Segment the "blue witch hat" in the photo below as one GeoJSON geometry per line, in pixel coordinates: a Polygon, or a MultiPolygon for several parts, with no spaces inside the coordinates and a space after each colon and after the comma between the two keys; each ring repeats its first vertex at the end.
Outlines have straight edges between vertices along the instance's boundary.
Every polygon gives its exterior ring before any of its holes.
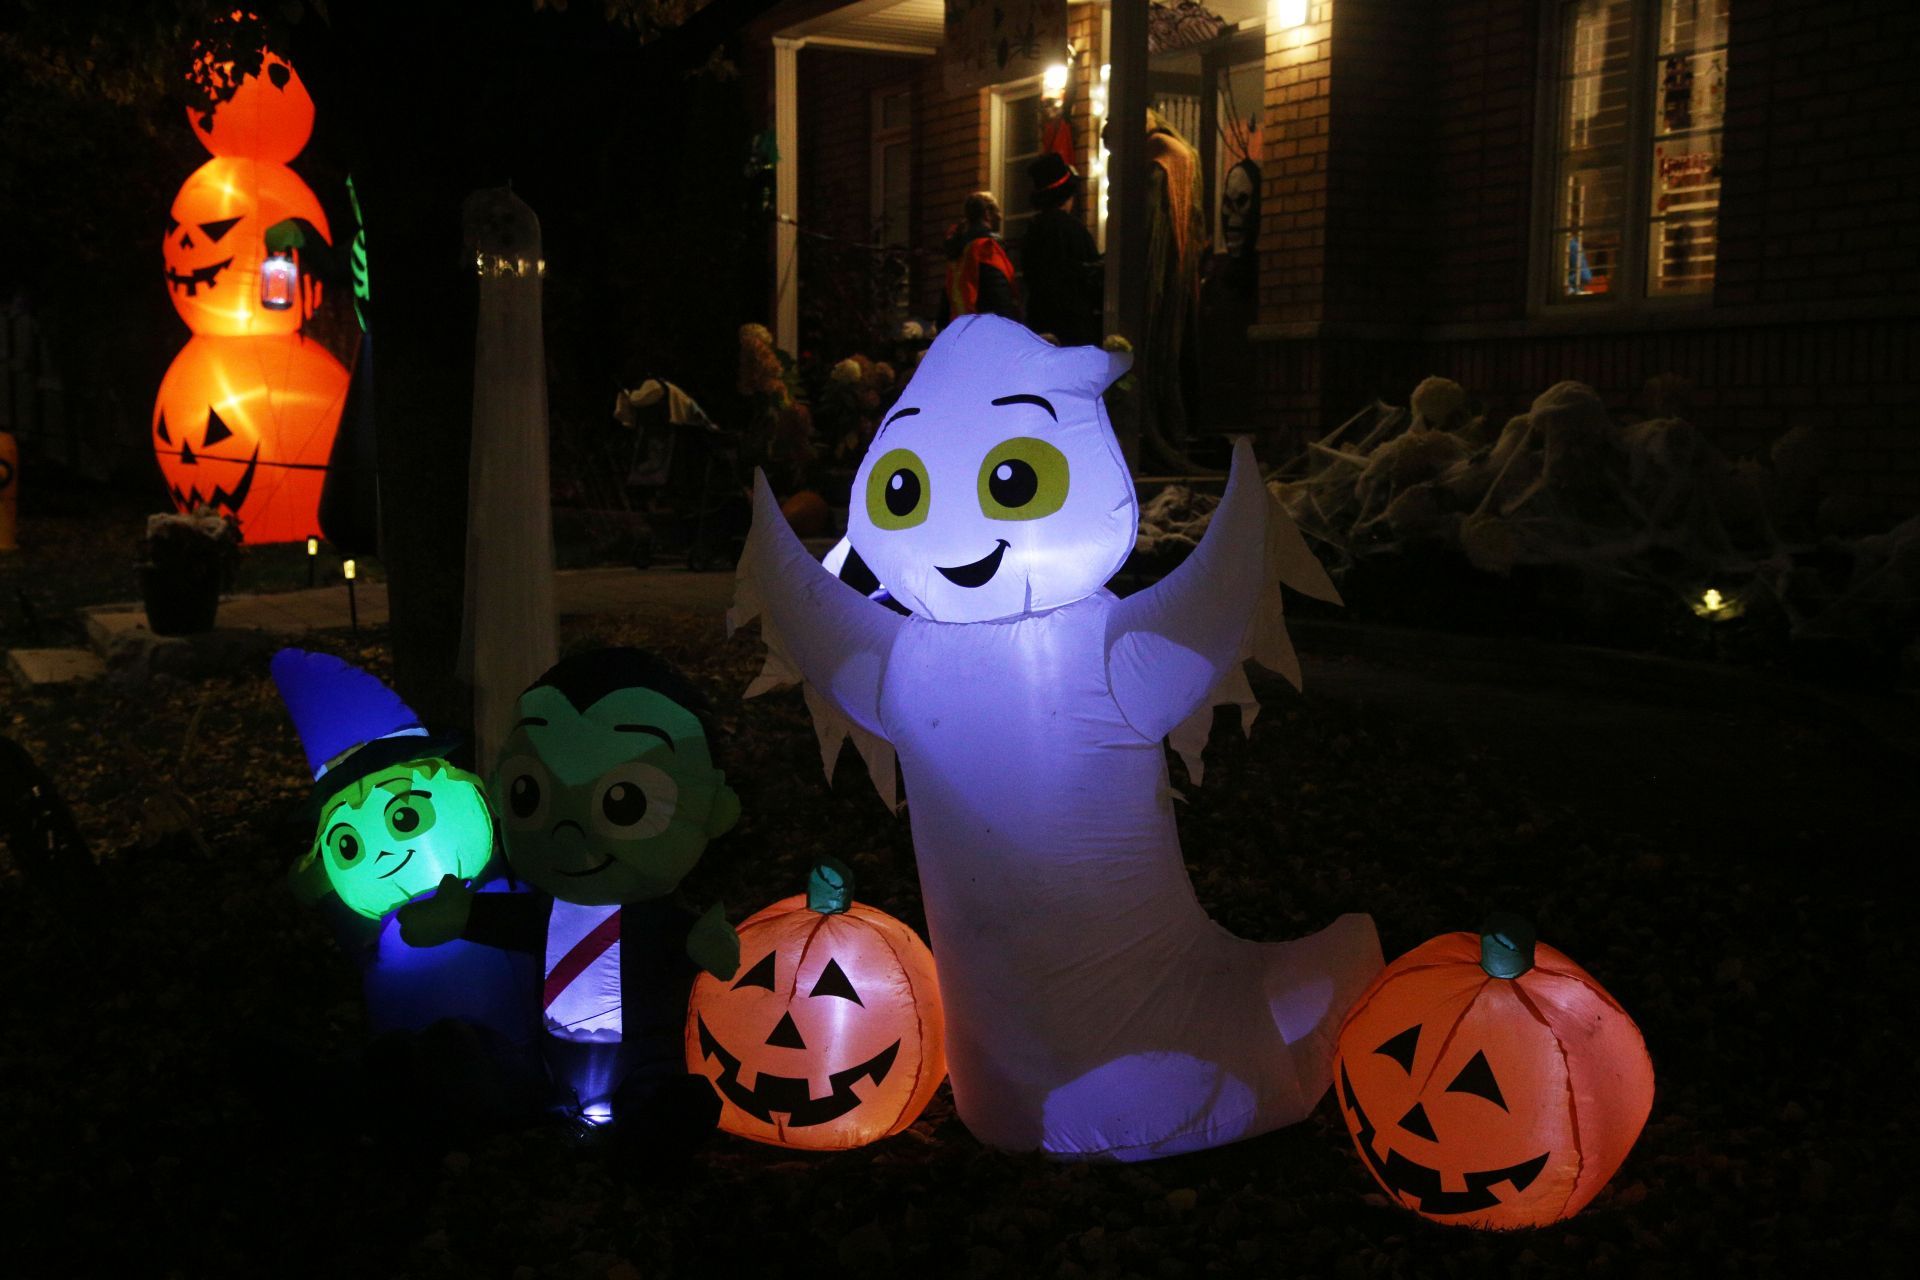
{"type": "Polygon", "coordinates": [[[379,679],[331,655],[287,647],[274,654],[270,670],[299,734],[315,779],[311,801],[318,806],[351,783],[387,767],[409,761],[448,757],[465,745],[457,734],[429,734],[416,713],[379,679]]]}

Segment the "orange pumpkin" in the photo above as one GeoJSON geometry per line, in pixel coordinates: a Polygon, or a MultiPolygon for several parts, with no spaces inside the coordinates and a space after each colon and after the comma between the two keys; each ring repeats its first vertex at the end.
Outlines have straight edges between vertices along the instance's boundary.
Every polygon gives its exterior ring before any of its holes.
{"type": "Polygon", "coordinates": [[[1340,1030],[1334,1076],[1339,1104],[1362,1160],[1391,1198],[1433,1221],[1485,1228],[1541,1226],[1572,1216],[1590,1201],[1617,1171],[1649,1115],[1654,1075],[1641,1034],[1630,1017],[1590,975],[1554,948],[1535,942],[1531,925],[1518,917],[1499,913],[1479,936],[1463,932],[1432,939],[1387,967],[1353,1006],[1340,1030]]]}
{"type": "Polygon", "coordinates": [[[194,337],[175,359],[162,381],[152,421],[154,451],[177,508],[186,513],[203,504],[239,517],[246,540],[253,544],[301,540],[318,531],[318,506],[327,464],[349,380],[348,371],[323,348],[296,335],[265,338],[194,337]]]}
{"type": "Polygon", "coordinates": [[[945,1076],[944,1025],[932,954],[913,930],[884,912],[851,900],[850,873],[829,859],[813,870],[808,893],[782,900],[753,915],[739,927],[742,967],[730,982],[700,974],[691,993],[686,1035],[688,1069],[709,1079],[723,1100],[719,1128],[739,1136],[790,1148],[833,1150],[857,1147],[902,1131],[918,1117],[945,1076]]]}
{"type": "Polygon", "coordinates": [[[261,266],[267,256],[266,232],[277,223],[290,218],[304,219],[330,242],[330,229],[320,203],[303,181],[284,165],[254,160],[216,157],[190,175],[176,196],[162,249],[169,292],[178,313],[195,334],[233,336],[293,334],[319,303],[319,291],[311,276],[302,305],[281,311],[261,306],[261,266]]]}
{"type": "MultiPolygon", "coordinates": [[[[266,52],[259,72],[242,79],[232,97],[213,108],[210,124],[203,109],[190,106],[187,112],[190,124],[206,149],[215,156],[239,157],[285,164],[294,158],[306,144],[312,132],[316,112],[310,94],[290,64],[276,54],[266,52]]],[[[224,63],[212,68],[212,80],[231,81],[232,63],[224,63]]],[[[192,80],[206,77],[211,54],[202,54],[196,63],[192,80]]]]}

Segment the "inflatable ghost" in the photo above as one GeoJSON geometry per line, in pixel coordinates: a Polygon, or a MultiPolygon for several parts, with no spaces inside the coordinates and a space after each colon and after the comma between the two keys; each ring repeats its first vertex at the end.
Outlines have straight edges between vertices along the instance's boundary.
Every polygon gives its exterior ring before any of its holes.
{"type": "Polygon", "coordinates": [[[1255,705],[1240,662],[1250,656],[1299,680],[1279,612],[1279,580],[1331,599],[1331,584],[1260,480],[1248,443],[1237,443],[1227,492],[1196,552],[1160,584],[1122,600],[1102,588],[1135,543],[1135,491],[1099,397],[1127,360],[1096,348],[1054,348],[1006,319],[976,314],[953,324],[933,346],[871,445],[854,483],[849,539],[909,617],[899,615],[835,580],[790,533],[762,476],[731,623],[761,615],[769,663],[749,694],[803,678],[828,766],[849,731],[890,802],[895,751],[911,798],[912,832],[948,1027],[950,1072],[958,1114],[984,1143],[1075,1158],[1143,1159],[1217,1145],[1302,1119],[1328,1087],[1335,1034],[1346,1009],[1382,965],[1371,919],[1352,914],[1297,942],[1255,943],[1227,934],[1198,905],[1180,851],[1161,740],[1170,736],[1195,775],[1215,703],[1238,703],[1248,724],[1255,705]]]}

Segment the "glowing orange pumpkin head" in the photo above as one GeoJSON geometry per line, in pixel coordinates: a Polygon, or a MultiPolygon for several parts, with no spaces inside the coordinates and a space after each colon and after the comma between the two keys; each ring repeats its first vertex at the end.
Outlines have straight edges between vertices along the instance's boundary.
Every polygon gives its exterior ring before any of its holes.
{"type": "Polygon", "coordinates": [[[190,175],[176,196],[162,249],[170,295],[183,321],[198,335],[251,336],[294,333],[319,302],[318,285],[310,282],[303,304],[279,311],[262,306],[260,274],[267,254],[266,232],[277,223],[294,218],[303,219],[330,241],[329,226],[317,198],[299,177],[282,165],[244,159],[214,158],[190,175]]]}
{"type": "MultiPolygon", "coordinates": [[[[311,135],[315,116],[314,103],[299,76],[285,60],[267,51],[259,72],[242,79],[232,97],[212,109],[210,120],[205,107],[190,106],[187,112],[190,123],[203,145],[215,156],[239,157],[284,164],[299,154],[311,135]]],[[[210,53],[199,56],[189,77],[196,84],[223,86],[232,82],[232,63],[212,64],[210,53]]]]}
{"type": "Polygon", "coordinates": [[[266,339],[194,337],[175,359],[164,378],[155,405],[152,428],[156,456],[176,506],[184,513],[204,504],[239,518],[247,541],[254,544],[301,540],[318,530],[318,505],[327,463],[349,380],[348,371],[319,345],[291,336],[266,339]]]}
{"type": "Polygon", "coordinates": [[[1391,1198],[1433,1221],[1485,1228],[1539,1227],[1571,1216],[1587,1204],[1617,1171],[1648,1117],[1653,1095],[1653,1070],[1635,1023],[1592,977],[1556,949],[1534,941],[1531,926],[1517,916],[1495,915],[1481,935],[1455,933],[1432,939],[1387,967],[1352,1007],[1339,1034],[1334,1076],[1339,1104],[1361,1158],[1391,1198]]]}
{"type": "Polygon", "coordinates": [[[709,1079],[723,1099],[719,1127],[735,1135],[785,1147],[824,1150],[855,1148],[906,1129],[918,1117],[945,1076],[944,1025],[931,952],[912,930],[883,911],[852,901],[845,867],[830,861],[814,869],[808,893],[776,902],[739,925],[742,968],[730,982],[701,973],[692,991],[686,1035],[688,1069],[709,1079]]]}

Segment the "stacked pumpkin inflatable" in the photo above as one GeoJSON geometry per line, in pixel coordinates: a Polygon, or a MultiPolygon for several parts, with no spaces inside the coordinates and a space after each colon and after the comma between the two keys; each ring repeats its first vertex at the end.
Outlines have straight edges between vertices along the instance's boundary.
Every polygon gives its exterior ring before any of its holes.
{"type": "MultiPolygon", "coordinates": [[[[350,379],[346,367],[301,331],[321,299],[319,281],[301,266],[299,243],[313,236],[332,243],[320,201],[288,164],[305,145],[313,127],[314,103],[290,64],[267,52],[257,73],[242,78],[231,98],[207,113],[189,109],[189,122],[213,157],[187,178],[173,204],[163,246],[167,286],[176,309],[194,335],[163,377],[151,425],[156,456],[175,505],[184,513],[205,505],[239,518],[250,543],[300,541],[318,530],[317,511],[328,459],[350,379]]],[[[202,67],[217,79],[232,68],[202,67]]]]}

